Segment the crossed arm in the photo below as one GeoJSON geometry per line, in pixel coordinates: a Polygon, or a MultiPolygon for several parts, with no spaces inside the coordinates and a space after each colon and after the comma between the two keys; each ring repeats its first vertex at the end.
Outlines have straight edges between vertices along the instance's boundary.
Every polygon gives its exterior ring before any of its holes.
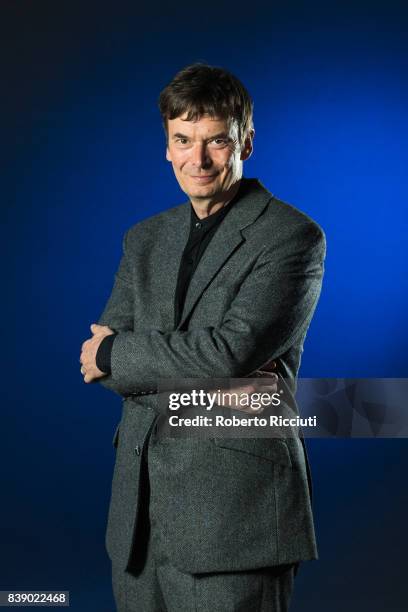
{"type": "Polygon", "coordinates": [[[158,329],[141,332],[133,328],[133,308],[128,256],[126,248],[116,277],[112,294],[98,323],[91,326],[93,336],[82,345],[81,362],[85,372],[85,382],[96,380],[121,395],[154,389],[159,378],[238,378],[247,376],[271,360],[286,352],[307,329],[320,293],[325,249],[324,235],[314,224],[301,225],[293,237],[290,252],[286,249],[280,260],[275,250],[266,250],[261,253],[254,268],[244,281],[219,326],[196,328],[186,331],[164,332],[158,329]],[[112,347],[112,373],[107,377],[96,367],[95,356],[100,343],[113,329],[118,333],[112,347]]]}

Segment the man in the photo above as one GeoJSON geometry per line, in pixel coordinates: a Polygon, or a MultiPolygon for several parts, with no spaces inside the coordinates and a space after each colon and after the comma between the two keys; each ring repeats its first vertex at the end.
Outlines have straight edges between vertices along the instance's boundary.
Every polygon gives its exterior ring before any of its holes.
{"type": "Polygon", "coordinates": [[[91,326],[93,337],[83,344],[80,362],[85,382],[98,381],[124,398],[123,414],[113,440],[117,451],[105,545],[112,561],[114,592],[118,611],[287,611],[295,572],[300,561],[317,558],[310,500],[307,461],[301,439],[158,439],[154,432],[159,410],[156,391],[159,378],[240,378],[259,370],[274,372],[293,394],[305,335],[320,293],[325,247],[323,232],[309,217],[274,197],[255,179],[243,179],[243,162],[253,153],[252,101],[241,82],[225,70],[197,63],[180,71],[161,94],[159,104],[167,140],[166,157],[189,201],[136,224],[125,234],[123,254],[111,296],[98,323],[91,326]]]}

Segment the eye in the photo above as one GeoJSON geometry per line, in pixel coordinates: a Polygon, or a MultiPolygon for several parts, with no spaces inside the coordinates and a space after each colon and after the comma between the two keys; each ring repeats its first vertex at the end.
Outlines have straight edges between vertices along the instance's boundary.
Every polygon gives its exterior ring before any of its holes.
{"type": "Polygon", "coordinates": [[[187,138],[183,138],[179,137],[181,138],[177,138],[175,142],[178,144],[182,145],[186,145],[188,142],[187,138]]]}
{"type": "Polygon", "coordinates": [[[221,148],[228,145],[229,139],[227,138],[215,138],[211,141],[211,144],[218,148],[221,148]]]}

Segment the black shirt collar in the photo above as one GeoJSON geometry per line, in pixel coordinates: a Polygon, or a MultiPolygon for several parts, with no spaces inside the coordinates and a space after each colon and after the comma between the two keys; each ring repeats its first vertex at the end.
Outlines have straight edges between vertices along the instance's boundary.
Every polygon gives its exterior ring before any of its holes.
{"type": "Polygon", "coordinates": [[[191,230],[206,230],[216,225],[221,222],[238,198],[241,190],[242,184],[242,179],[237,192],[233,198],[224,206],[214,213],[202,219],[199,218],[196,213],[190,201],[191,211],[191,230]]]}

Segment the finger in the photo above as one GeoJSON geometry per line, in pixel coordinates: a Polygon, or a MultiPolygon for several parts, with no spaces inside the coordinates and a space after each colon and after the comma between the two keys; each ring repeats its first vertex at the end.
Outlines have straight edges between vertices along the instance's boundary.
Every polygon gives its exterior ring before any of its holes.
{"type": "Polygon", "coordinates": [[[265,381],[264,383],[260,382],[254,385],[254,387],[257,391],[259,390],[263,390],[267,391],[270,389],[276,390],[278,388],[278,384],[277,382],[273,382],[265,381]]]}
{"type": "Polygon", "coordinates": [[[93,380],[93,376],[91,374],[87,373],[84,377],[84,381],[85,383],[89,383],[93,380]]]}
{"type": "Polygon", "coordinates": [[[279,384],[279,381],[274,379],[257,379],[253,386],[257,389],[277,388],[279,384]]]}
{"type": "Polygon", "coordinates": [[[257,370],[255,374],[257,378],[266,378],[270,379],[270,378],[278,380],[278,377],[276,373],[268,371],[261,370],[257,370]]]}
{"type": "Polygon", "coordinates": [[[276,388],[261,388],[255,393],[257,394],[251,394],[257,396],[261,395],[265,400],[272,401],[273,397],[277,390],[276,388]]]}
{"type": "Polygon", "coordinates": [[[97,333],[106,326],[104,326],[101,325],[93,323],[90,327],[91,331],[93,334],[97,333]]]}

